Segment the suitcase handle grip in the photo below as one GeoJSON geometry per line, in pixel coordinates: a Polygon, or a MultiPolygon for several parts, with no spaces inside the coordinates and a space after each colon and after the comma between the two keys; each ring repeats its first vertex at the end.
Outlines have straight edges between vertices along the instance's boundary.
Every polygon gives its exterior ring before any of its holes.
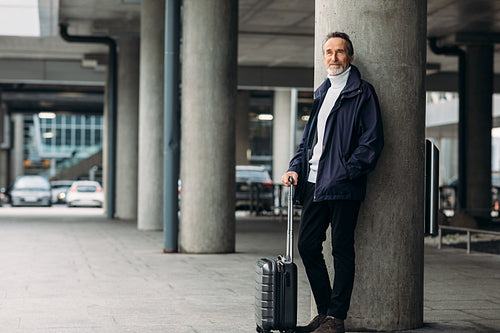
{"type": "Polygon", "coordinates": [[[286,254],[285,258],[286,262],[293,262],[293,248],[294,244],[293,237],[293,198],[294,184],[293,186],[294,180],[290,175],[289,180],[291,184],[289,189],[288,202],[287,225],[287,243],[286,254]]]}

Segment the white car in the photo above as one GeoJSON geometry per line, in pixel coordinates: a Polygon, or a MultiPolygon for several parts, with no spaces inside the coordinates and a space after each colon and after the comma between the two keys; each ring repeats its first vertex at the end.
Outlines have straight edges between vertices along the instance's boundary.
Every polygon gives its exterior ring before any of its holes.
{"type": "Polygon", "coordinates": [[[103,190],[101,186],[98,182],[94,181],[75,181],[68,190],[66,197],[66,202],[68,207],[85,206],[102,207],[104,199],[104,194],[103,190]]]}

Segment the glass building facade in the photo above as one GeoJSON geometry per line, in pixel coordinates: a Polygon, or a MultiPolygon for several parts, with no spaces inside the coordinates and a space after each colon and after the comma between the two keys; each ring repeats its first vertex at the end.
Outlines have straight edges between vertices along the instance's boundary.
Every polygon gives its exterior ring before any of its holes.
{"type": "Polygon", "coordinates": [[[102,151],[104,126],[102,115],[77,115],[46,113],[41,113],[32,115],[25,115],[24,120],[24,152],[25,168],[44,174],[41,169],[48,169],[47,176],[54,176],[57,172],[97,153],[102,151]]]}
{"type": "Polygon", "coordinates": [[[103,117],[95,115],[90,116],[86,115],[55,115],[54,118],[35,115],[34,122],[39,121],[41,144],[41,154],[62,153],[84,153],[86,156],[90,150],[96,152],[102,148],[103,127],[103,117]]]}

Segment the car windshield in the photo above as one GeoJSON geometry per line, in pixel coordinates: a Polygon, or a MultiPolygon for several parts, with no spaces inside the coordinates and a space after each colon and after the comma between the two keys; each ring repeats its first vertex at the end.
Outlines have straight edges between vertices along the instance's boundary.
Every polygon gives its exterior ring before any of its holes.
{"type": "Polygon", "coordinates": [[[14,188],[17,189],[37,189],[48,190],[50,189],[50,185],[47,180],[43,178],[35,177],[22,177],[24,178],[19,178],[16,182],[14,188]]]}
{"type": "Polygon", "coordinates": [[[71,187],[72,183],[73,182],[51,182],[51,187],[54,189],[64,188],[68,188],[71,187]]]}
{"type": "Polygon", "coordinates": [[[96,192],[97,190],[97,186],[93,185],[78,185],[77,187],[77,191],[80,192],[96,192]]]}
{"type": "Polygon", "coordinates": [[[236,173],[236,181],[239,182],[269,182],[272,180],[271,179],[267,171],[263,170],[237,170],[236,173]]]}
{"type": "Polygon", "coordinates": [[[52,185],[52,189],[66,189],[70,187],[70,185],[52,185]]]}

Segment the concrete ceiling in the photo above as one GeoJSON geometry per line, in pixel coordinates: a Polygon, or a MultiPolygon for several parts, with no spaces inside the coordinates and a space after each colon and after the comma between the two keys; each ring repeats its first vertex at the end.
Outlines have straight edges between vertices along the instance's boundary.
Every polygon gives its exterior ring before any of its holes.
{"type": "MultiPolygon", "coordinates": [[[[107,47],[96,44],[68,44],[59,37],[58,23],[65,23],[69,25],[68,32],[72,35],[87,35],[120,37],[140,34],[140,0],[39,0],[42,38],[0,36],[0,88],[15,90],[11,82],[30,84],[30,69],[25,66],[18,67],[23,74],[21,78],[12,79],[3,74],[7,72],[11,65],[5,65],[5,61],[37,61],[44,64],[39,71],[46,71],[47,65],[53,62],[70,61],[81,62],[85,55],[107,54],[107,47]]],[[[238,63],[239,67],[252,66],[271,69],[286,67],[301,69],[313,68],[314,44],[314,0],[239,0],[239,20],[238,63]]],[[[440,38],[451,43],[464,38],[485,39],[500,43],[500,0],[428,0],[427,36],[440,38]]],[[[434,72],[457,72],[457,61],[455,57],[439,56],[427,51],[427,61],[434,72]]],[[[500,44],[495,44],[495,73],[500,74],[500,44]]],[[[102,72],[86,84],[81,82],[77,85],[86,87],[99,85],[99,77],[103,77],[102,72]]],[[[47,74],[42,72],[39,79],[34,75],[36,83],[39,87],[47,74]]],[[[67,85],[71,80],[62,75],[56,76],[67,85]]],[[[59,86],[53,85],[54,90],[59,86]]]]}
{"type": "MultiPolygon", "coordinates": [[[[314,0],[239,0],[239,19],[238,62],[239,66],[292,67],[313,67],[314,45],[314,0]]],[[[488,35],[500,42],[500,0],[428,0],[427,37],[447,37],[452,40],[456,34],[470,33],[481,36],[488,35]]],[[[74,34],[108,34],[118,36],[122,34],[140,33],[140,5],[135,1],[113,0],[89,0],[83,1],[61,0],[59,4],[59,22],[67,22],[74,34]]],[[[436,56],[428,52],[428,62],[440,63],[442,71],[456,71],[456,61],[447,61],[444,56],[436,56]]],[[[496,57],[495,71],[500,72],[500,57],[496,57]]],[[[500,53],[500,45],[496,46],[496,52],[500,53]]]]}
{"type": "MultiPolygon", "coordinates": [[[[106,48],[98,45],[67,44],[58,37],[58,22],[69,23],[69,33],[77,35],[110,35],[115,37],[134,34],[139,35],[140,27],[140,5],[138,0],[87,0],[83,1],[65,0],[39,0],[42,31],[45,35],[41,38],[19,37],[0,37],[0,58],[25,58],[80,59],[84,53],[106,52],[106,48]]],[[[240,66],[256,66],[313,67],[314,27],[314,0],[239,0],[239,21],[238,62],[240,66]]],[[[477,35],[486,35],[500,43],[500,2],[496,0],[428,0],[427,37],[447,37],[451,41],[457,33],[470,33],[477,35]]],[[[437,56],[428,52],[428,62],[443,64],[440,70],[449,71],[456,71],[455,62],[447,62],[444,56],[437,56]]],[[[496,57],[495,71],[500,73],[500,57],[496,57]]],[[[500,44],[496,48],[496,53],[500,53],[500,44]]]]}

